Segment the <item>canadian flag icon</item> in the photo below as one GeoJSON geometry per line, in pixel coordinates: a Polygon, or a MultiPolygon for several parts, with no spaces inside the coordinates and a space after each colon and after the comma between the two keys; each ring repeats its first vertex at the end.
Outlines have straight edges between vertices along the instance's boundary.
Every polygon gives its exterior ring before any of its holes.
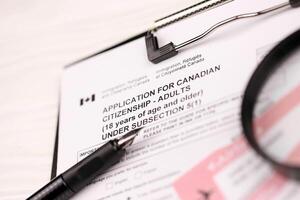
{"type": "Polygon", "coordinates": [[[90,102],[94,102],[96,98],[95,94],[92,94],[91,96],[83,98],[80,99],[80,106],[82,106],[87,103],[90,102]]]}

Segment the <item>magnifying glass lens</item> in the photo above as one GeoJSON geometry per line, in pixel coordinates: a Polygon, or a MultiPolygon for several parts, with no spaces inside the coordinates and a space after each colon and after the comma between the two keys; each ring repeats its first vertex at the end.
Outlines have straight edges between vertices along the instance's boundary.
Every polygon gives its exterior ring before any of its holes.
{"type": "Polygon", "coordinates": [[[300,47],[286,57],[283,62],[279,63],[275,71],[272,72],[265,82],[258,96],[258,98],[254,107],[254,114],[253,127],[255,140],[261,149],[272,159],[278,162],[293,166],[300,166],[300,47]]]}

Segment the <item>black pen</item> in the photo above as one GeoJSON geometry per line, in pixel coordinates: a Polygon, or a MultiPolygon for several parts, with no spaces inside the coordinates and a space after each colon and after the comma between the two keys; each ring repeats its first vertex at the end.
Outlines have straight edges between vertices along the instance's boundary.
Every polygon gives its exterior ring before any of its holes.
{"type": "Polygon", "coordinates": [[[88,184],[94,179],[103,173],[109,168],[115,164],[119,162],[125,153],[125,149],[132,144],[134,139],[141,128],[129,132],[118,139],[111,140],[102,146],[93,153],[88,156],[52,180],[47,184],[35,193],[26,200],[64,200],[68,199],[78,192],[88,184]]]}

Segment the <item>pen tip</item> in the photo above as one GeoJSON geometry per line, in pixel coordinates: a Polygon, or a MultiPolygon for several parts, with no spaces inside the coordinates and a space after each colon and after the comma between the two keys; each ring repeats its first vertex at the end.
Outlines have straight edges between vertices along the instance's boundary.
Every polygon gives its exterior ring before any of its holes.
{"type": "Polygon", "coordinates": [[[137,128],[139,129],[135,129],[127,133],[120,138],[118,140],[118,145],[120,149],[124,149],[131,145],[132,145],[133,142],[135,137],[139,134],[137,133],[143,128],[137,128]]]}

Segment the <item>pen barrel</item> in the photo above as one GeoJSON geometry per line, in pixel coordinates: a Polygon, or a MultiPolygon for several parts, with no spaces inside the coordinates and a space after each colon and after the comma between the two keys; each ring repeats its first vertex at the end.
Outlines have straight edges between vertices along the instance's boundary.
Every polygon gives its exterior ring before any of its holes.
{"type": "Polygon", "coordinates": [[[105,172],[109,168],[121,160],[125,153],[125,149],[120,149],[119,150],[116,139],[107,143],[102,146],[97,150],[57,177],[52,180],[46,185],[31,196],[26,200],[66,200],[72,197],[75,193],[79,191],[88,184],[94,179],[105,172]]]}
{"type": "Polygon", "coordinates": [[[105,172],[109,168],[121,160],[125,153],[125,150],[118,148],[117,142],[113,140],[105,144],[98,149],[90,155],[72,167],[62,174],[64,180],[73,192],[77,192],[87,185],[91,183],[97,177],[105,172]]]}
{"type": "Polygon", "coordinates": [[[66,184],[61,176],[58,176],[52,180],[46,185],[31,196],[26,200],[66,200],[70,198],[74,195],[74,193],[66,184]]]}

